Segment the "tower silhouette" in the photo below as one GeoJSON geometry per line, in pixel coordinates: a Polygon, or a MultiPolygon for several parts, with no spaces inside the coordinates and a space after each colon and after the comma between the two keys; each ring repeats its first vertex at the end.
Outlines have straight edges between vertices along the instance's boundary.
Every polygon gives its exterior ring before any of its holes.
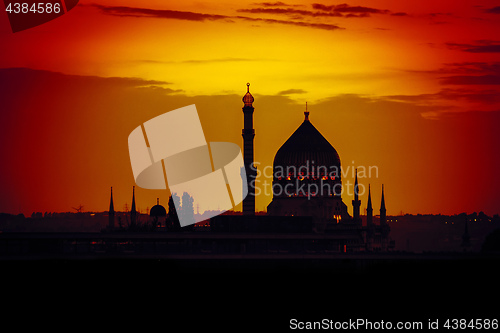
{"type": "Polygon", "coordinates": [[[386,251],[388,248],[389,237],[390,228],[388,224],[387,223],[387,219],[385,203],[384,190],[384,185],[382,185],[381,207],[380,208],[380,221],[381,243],[381,247],[382,251],[386,251]]]}
{"type": "Polygon", "coordinates": [[[111,189],[110,204],[109,208],[108,219],[109,219],[108,223],[109,229],[114,229],[115,214],[114,207],[113,199],[113,195],[112,186],[111,189]]]}
{"type": "Polygon", "coordinates": [[[371,198],[371,192],[370,183],[369,186],[369,190],[367,202],[366,215],[366,248],[369,252],[373,250],[373,243],[374,239],[375,229],[373,222],[373,210],[371,198]]]}
{"type": "Polygon", "coordinates": [[[137,214],[135,200],[135,186],[133,186],[133,190],[132,205],[130,213],[131,225],[132,226],[134,226],[136,223],[137,214]]]}
{"type": "Polygon", "coordinates": [[[355,178],[354,193],[354,200],[352,200],[353,210],[353,220],[356,224],[361,222],[360,215],[360,208],[361,202],[359,199],[358,192],[359,192],[358,188],[358,184],[357,169],[356,170],[355,178]]]}
{"type": "Polygon", "coordinates": [[[243,96],[244,107],[242,108],[244,115],[244,127],[242,131],[243,143],[243,151],[245,171],[246,172],[248,193],[243,202],[243,215],[255,215],[255,186],[254,182],[256,175],[254,165],[254,140],[255,132],[253,128],[253,116],[254,108],[252,104],[254,99],[249,90],[250,83],[247,83],[247,93],[243,96]]]}
{"type": "Polygon", "coordinates": [[[385,205],[384,190],[384,185],[382,185],[382,195],[381,199],[380,216],[380,225],[383,226],[387,225],[386,209],[385,205]]]}
{"type": "Polygon", "coordinates": [[[369,185],[369,190],[367,203],[367,207],[366,212],[367,212],[366,219],[367,227],[369,227],[373,225],[373,211],[371,197],[371,192],[370,183],[369,185]]]}

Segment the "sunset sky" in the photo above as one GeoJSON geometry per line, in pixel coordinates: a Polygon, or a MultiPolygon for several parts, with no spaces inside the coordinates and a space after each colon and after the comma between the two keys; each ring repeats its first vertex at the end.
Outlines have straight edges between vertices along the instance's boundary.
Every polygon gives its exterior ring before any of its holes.
{"type": "MultiPolygon", "coordinates": [[[[128,152],[127,139],[130,132],[142,123],[165,112],[196,103],[207,141],[227,141],[242,144],[241,130],[243,125],[242,100],[248,81],[254,98],[255,158],[261,170],[271,165],[276,151],[303,121],[306,101],[312,123],[338,151],[346,175],[342,183],[353,182],[352,167],[376,166],[379,174],[360,178],[360,184],[371,184],[374,206],[377,215],[383,183],[388,214],[412,213],[457,214],[483,211],[490,216],[500,211],[500,2],[491,0],[431,1],[361,0],[347,3],[322,0],[273,2],[243,1],[221,1],[98,0],[81,2],[68,13],[48,23],[17,33],[11,31],[6,13],[0,13],[0,135],[1,139],[0,212],[18,213],[75,211],[72,207],[83,205],[85,211],[105,211],[109,204],[109,188],[113,186],[115,209],[123,211],[125,204],[130,205],[134,183],[128,152]]],[[[156,197],[166,206],[169,192],[136,188],[137,207],[143,212],[156,203],[156,197]]],[[[256,198],[256,210],[265,210],[272,197],[263,193],[256,198]]],[[[343,198],[352,215],[351,196],[346,193],[343,198]]],[[[362,213],[366,205],[367,194],[361,196],[362,213]]],[[[261,176],[260,184],[273,178],[261,176]]]]}

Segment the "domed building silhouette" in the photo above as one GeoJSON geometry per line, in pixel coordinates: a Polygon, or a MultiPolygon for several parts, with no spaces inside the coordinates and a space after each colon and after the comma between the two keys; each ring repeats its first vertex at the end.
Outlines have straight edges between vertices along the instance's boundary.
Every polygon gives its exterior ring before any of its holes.
{"type": "MultiPolygon", "coordinates": [[[[305,255],[312,258],[316,255],[321,256],[338,253],[374,251],[386,251],[394,247],[394,243],[389,237],[390,230],[387,219],[383,184],[379,216],[374,216],[371,197],[371,189],[369,185],[365,218],[360,215],[361,202],[357,193],[358,179],[356,171],[354,186],[354,200],[352,200],[352,217],[348,212],[348,207],[342,199],[342,183],[341,160],[337,151],[332,145],[311,122],[307,105],[303,121],[281,146],[276,153],[273,163],[273,197],[267,208],[267,214],[255,214],[255,178],[257,174],[254,159],[254,147],[255,131],[253,127],[254,99],[247,83],[247,91],[243,98],[244,127],[242,131],[244,168],[241,173],[243,182],[246,182],[248,193],[242,203],[242,212],[229,211],[212,217],[201,225],[193,224],[191,228],[167,227],[167,209],[158,203],[150,209],[149,216],[161,224],[161,220],[165,220],[165,228],[159,228],[160,233],[153,238],[158,238],[158,248],[177,254],[225,256],[229,255],[246,256],[250,258],[281,258],[282,254],[290,258],[301,258],[305,255]]],[[[115,212],[111,193],[109,215],[109,229],[113,230],[115,212]]],[[[135,220],[135,195],[133,191],[130,221],[135,220]]],[[[174,206],[169,204],[168,214],[176,213],[174,206]]],[[[138,244],[143,241],[134,240],[138,244]]]]}
{"type": "Polygon", "coordinates": [[[335,149],[310,121],[306,103],[305,120],[279,149],[275,156],[273,167],[273,199],[266,209],[270,215],[300,216],[313,216],[317,221],[322,220],[334,219],[338,222],[350,218],[347,209],[341,198],[342,189],[341,170],[341,164],[339,155],[335,149]]]}
{"type": "Polygon", "coordinates": [[[150,216],[153,217],[165,217],[167,216],[167,212],[164,206],[160,205],[159,202],[159,198],[157,198],[157,204],[153,206],[150,210],[150,216]]]}
{"type": "MultiPolygon", "coordinates": [[[[240,220],[241,230],[272,230],[286,232],[302,230],[324,234],[323,247],[333,252],[386,250],[393,246],[393,242],[389,240],[390,229],[387,223],[383,185],[381,199],[379,223],[375,225],[371,200],[371,190],[369,189],[366,211],[366,218],[364,226],[360,213],[361,200],[359,200],[357,170],[355,175],[353,209],[352,218],[348,212],[348,208],[342,199],[342,181],[341,162],[339,154],[331,144],[310,121],[306,102],[306,108],[304,120],[279,149],[275,156],[273,164],[273,198],[267,209],[267,216],[255,216],[255,185],[254,145],[255,131],[253,127],[254,99],[249,90],[250,83],[247,83],[247,91],[243,98],[244,127],[242,132],[243,140],[243,156],[245,165],[248,194],[243,203],[243,215],[244,219],[240,220]]],[[[224,216],[214,217],[211,222],[223,222],[224,216]]],[[[237,220],[233,216],[229,219],[237,220]]]]}
{"type": "Polygon", "coordinates": [[[157,204],[153,206],[150,210],[150,216],[155,222],[157,226],[165,226],[165,222],[167,217],[167,212],[164,206],[160,205],[159,202],[159,198],[157,198],[157,204]]]}

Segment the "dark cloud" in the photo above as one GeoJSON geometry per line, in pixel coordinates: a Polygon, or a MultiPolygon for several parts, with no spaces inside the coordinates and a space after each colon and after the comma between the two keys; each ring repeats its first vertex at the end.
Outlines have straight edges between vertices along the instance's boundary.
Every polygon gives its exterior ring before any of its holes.
{"type": "Polygon", "coordinates": [[[320,23],[312,23],[300,21],[291,21],[272,19],[257,18],[253,18],[241,16],[236,16],[236,18],[248,21],[261,22],[272,24],[281,24],[290,25],[320,29],[327,30],[332,30],[345,29],[334,24],[320,23]]]}
{"type": "Polygon", "coordinates": [[[485,10],[486,13],[499,14],[500,14],[500,6],[498,6],[488,9],[485,10]]]}
{"type": "Polygon", "coordinates": [[[0,70],[0,76],[10,79],[6,80],[15,85],[15,82],[26,82],[26,78],[30,77],[30,83],[43,85],[54,82],[60,82],[63,77],[66,81],[70,79],[74,82],[96,86],[97,85],[104,85],[118,87],[132,87],[155,86],[161,86],[171,84],[170,82],[153,80],[148,80],[132,77],[109,77],[89,76],[71,75],[48,71],[29,69],[31,68],[4,68],[0,70]]]}
{"type": "Polygon", "coordinates": [[[449,101],[464,100],[470,102],[477,102],[491,104],[500,103],[500,95],[497,90],[491,89],[486,90],[482,89],[481,90],[461,89],[453,89],[447,88],[432,94],[408,95],[394,95],[381,97],[381,99],[420,105],[430,105],[445,101],[449,101]]]}
{"type": "Polygon", "coordinates": [[[440,98],[453,101],[453,100],[462,99],[471,102],[480,102],[489,104],[500,103],[500,95],[498,91],[493,89],[485,90],[486,89],[476,90],[472,90],[468,88],[466,89],[444,89],[440,91],[438,95],[440,98]]]}
{"type": "Polygon", "coordinates": [[[194,21],[217,20],[227,20],[231,18],[229,16],[212,14],[207,14],[185,11],[165,10],[141,8],[120,6],[106,6],[95,4],[89,5],[98,8],[101,12],[110,15],[125,17],[149,17],[156,18],[173,19],[194,21]]]}
{"type": "Polygon", "coordinates": [[[351,6],[347,4],[333,5],[327,5],[316,3],[312,4],[313,9],[329,12],[343,13],[356,14],[388,14],[392,11],[360,6],[351,6]]]}
{"type": "Polygon", "coordinates": [[[294,16],[321,17],[336,17],[353,18],[368,17],[372,14],[390,14],[394,16],[406,16],[409,14],[402,12],[393,13],[389,10],[358,6],[351,6],[347,4],[333,5],[327,5],[316,3],[312,4],[313,11],[300,9],[289,8],[293,6],[278,2],[273,4],[265,3],[256,3],[252,5],[261,5],[257,8],[240,9],[239,12],[243,12],[257,14],[269,14],[294,16]]]}
{"type": "Polygon", "coordinates": [[[343,15],[339,13],[317,12],[310,11],[304,10],[299,10],[291,8],[252,8],[250,9],[239,9],[238,12],[243,12],[257,14],[275,14],[282,15],[280,14],[291,15],[298,15],[316,17],[342,17],[343,15]]]}
{"type": "Polygon", "coordinates": [[[232,16],[200,13],[184,11],[164,10],[141,8],[118,6],[106,6],[94,4],[92,6],[98,9],[105,14],[123,17],[137,17],[171,19],[185,20],[202,22],[203,21],[221,21],[231,23],[236,19],[255,22],[262,22],[272,24],[279,24],[299,26],[327,30],[331,30],[344,29],[337,25],[324,23],[312,23],[299,21],[295,21],[271,19],[257,18],[242,16],[232,16]]]}
{"type": "Polygon", "coordinates": [[[457,63],[448,63],[443,65],[443,67],[436,70],[424,71],[418,71],[418,73],[435,75],[439,75],[438,79],[441,84],[446,85],[500,85],[500,62],[459,62],[457,63]],[[442,76],[444,75],[450,75],[448,76],[442,76]]]}
{"type": "Polygon", "coordinates": [[[271,3],[271,2],[253,3],[253,5],[256,5],[266,7],[300,7],[304,5],[295,5],[287,4],[279,1],[277,2],[271,3]]]}
{"type": "Polygon", "coordinates": [[[482,75],[478,76],[466,75],[459,76],[454,76],[444,77],[440,78],[440,84],[463,85],[500,85],[500,75],[482,75]]]}
{"type": "Polygon", "coordinates": [[[289,89],[287,90],[286,90],[278,92],[278,95],[284,96],[282,95],[299,94],[303,94],[308,92],[302,89],[289,89]]]}
{"type": "Polygon", "coordinates": [[[450,63],[444,64],[444,67],[437,72],[443,73],[458,74],[496,74],[500,75],[500,62],[459,62],[457,63],[450,63]]]}
{"type": "Polygon", "coordinates": [[[500,41],[488,40],[479,40],[472,44],[447,43],[444,45],[450,49],[473,53],[500,53],[500,41]]]}

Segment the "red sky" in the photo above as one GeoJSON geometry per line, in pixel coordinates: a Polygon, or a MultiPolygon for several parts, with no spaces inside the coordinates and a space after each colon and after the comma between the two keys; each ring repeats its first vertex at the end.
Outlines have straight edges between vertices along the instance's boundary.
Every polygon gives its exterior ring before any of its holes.
{"type": "MultiPolygon", "coordinates": [[[[127,135],[142,122],[181,106],[196,104],[207,141],[227,141],[242,144],[241,131],[243,120],[241,99],[249,81],[254,98],[255,158],[262,169],[271,165],[275,153],[302,121],[306,101],[311,121],[339,152],[343,167],[378,166],[378,177],[360,178],[362,184],[371,184],[373,200],[377,209],[381,185],[385,184],[387,213],[455,213],[481,211],[491,215],[500,212],[500,158],[498,154],[500,114],[500,9],[497,1],[431,1],[407,2],[388,0],[348,2],[217,2],[105,1],[83,1],[67,14],[46,24],[13,34],[6,15],[0,15],[0,75],[1,137],[0,212],[19,213],[69,211],[82,204],[85,211],[102,211],[108,208],[109,187],[113,185],[116,209],[130,203],[134,182],[128,154],[127,135]]],[[[156,196],[166,205],[169,193],[136,188],[137,206],[144,211],[156,203],[156,196]]],[[[262,194],[257,197],[257,210],[264,210],[272,197],[262,194]]],[[[348,204],[352,198],[345,193],[344,200],[348,204]]],[[[366,195],[361,197],[363,208],[366,204],[366,195]]],[[[343,182],[353,181],[350,173],[343,182]]]]}

